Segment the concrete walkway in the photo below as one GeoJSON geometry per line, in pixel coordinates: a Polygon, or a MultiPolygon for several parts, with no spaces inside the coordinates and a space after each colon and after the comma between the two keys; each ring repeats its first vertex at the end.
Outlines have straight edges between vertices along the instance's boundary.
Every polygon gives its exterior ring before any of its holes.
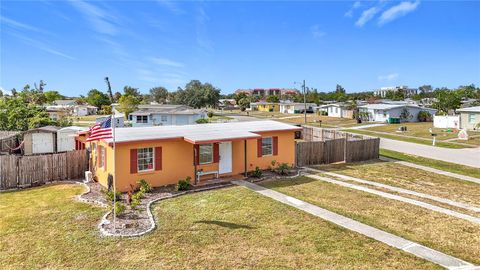
{"type": "Polygon", "coordinates": [[[448,215],[454,217],[462,219],[476,224],[480,224],[480,218],[461,213],[445,208],[434,205],[420,201],[396,195],[385,192],[372,189],[362,186],[360,186],[349,183],[311,174],[304,174],[304,176],[314,179],[319,180],[330,183],[353,189],[358,190],[377,195],[382,197],[399,201],[417,206],[433,211],[448,215]]]}
{"type": "Polygon", "coordinates": [[[449,199],[439,197],[427,194],[405,189],[384,184],[376,182],[344,175],[325,171],[320,170],[311,168],[307,168],[307,169],[315,172],[325,174],[331,176],[340,178],[344,180],[350,181],[354,181],[360,183],[378,187],[390,190],[399,193],[407,194],[422,198],[424,198],[446,204],[456,207],[461,208],[475,212],[480,213],[480,208],[463,203],[454,201],[449,199]]]}
{"type": "Polygon", "coordinates": [[[454,149],[438,147],[407,142],[382,138],[380,140],[380,148],[391,150],[404,153],[423,157],[433,159],[464,165],[474,167],[480,168],[480,147],[476,148],[454,149]]]}
{"type": "Polygon", "coordinates": [[[475,265],[462,260],[400,237],[364,224],[311,204],[283,194],[245,181],[233,181],[234,184],[245,187],[256,192],[280,202],[306,212],[342,227],[366,236],[419,257],[439,265],[448,269],[478,269],[475,265]]]}
{"type": "Polygon", "coordinates": [[[408,162],[385,157],[380,157],[380,159],[386,161],[393,162],[406,166],[423,170],[455,178],[462,180],[480,184],[480,179],[478,178],[473,177],[454,173],[441,170],[430,167],[429,167],[408,162]]]}
{"type": "Polygon", "coordinates": [[[387,124],[367,124],[365,125],[357,126],[349,127],[345,127],[345,129],[362,129],[374,127],[383,126],[387,124]]]}

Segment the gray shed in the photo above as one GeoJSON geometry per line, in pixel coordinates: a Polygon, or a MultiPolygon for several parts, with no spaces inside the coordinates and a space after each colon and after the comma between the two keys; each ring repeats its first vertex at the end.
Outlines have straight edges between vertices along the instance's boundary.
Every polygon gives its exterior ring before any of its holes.
{"type": "Polygon", "coordinates": [[[49,153],[53,153],[57,152],[57,132],[60,128],[53,126],[46,126],[38,128],[29,130],[24,133],[24,155],[28,155],[49,153]]]}

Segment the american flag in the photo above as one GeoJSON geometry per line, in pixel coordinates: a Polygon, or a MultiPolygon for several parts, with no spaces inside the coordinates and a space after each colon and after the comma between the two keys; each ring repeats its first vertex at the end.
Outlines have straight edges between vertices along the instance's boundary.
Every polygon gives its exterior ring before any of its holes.
{"type": "Polygon", "coordinates": [[[89,137],[87,138],[87,142],[92,141],[94,141],[104,139],[112,138],[112,124],[111,126],[112,121],[111,117],[100,123],[98,123],[91,127],[89,131],[90,133],[89,137]]]}

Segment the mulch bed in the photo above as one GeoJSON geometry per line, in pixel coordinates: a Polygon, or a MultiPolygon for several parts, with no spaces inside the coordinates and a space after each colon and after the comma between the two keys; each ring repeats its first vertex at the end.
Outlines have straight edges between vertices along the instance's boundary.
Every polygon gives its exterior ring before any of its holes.
{"type": "MultiPolygon", "coordinates": [[[[152,224],[151,214],[148,208],[149,203],[153,201],[169,198],[188,193],[208,190],[225,187],[231,185],[230,181],[201,187],[193,187],[188,192],[176,190],[176,186],[172,185],[163,187],[155,188],[150,192],[145,194],[139,205],[133,209],[127,203],[127,193],[121,195],[120,200],[126,207],[125,211],[120,215],[115,218],[115,228],[113,221],[113,212],[108,212],[99,227],[104,235],[127,236],[138,236],[151,230],[155,224],[152,224]]],[[[80,196],[81,200],[111,208],[112,203],[106,199],[105,192],[105,188],[96,182],[86,183],[91,191],[80,196]]],[[[281,176],[274,172],[270,171],[263,171],[261,178],[249,177],[246,181],[256,182],[268,179],[287,178],[296,177],[301,170],[291,169],[288,174],[281,176]]]]}

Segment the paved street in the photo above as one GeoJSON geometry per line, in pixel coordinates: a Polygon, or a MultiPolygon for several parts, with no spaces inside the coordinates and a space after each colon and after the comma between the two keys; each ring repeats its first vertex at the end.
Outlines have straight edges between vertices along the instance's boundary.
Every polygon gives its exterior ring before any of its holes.
{"type": "Polygon", "coordinates": [[[413,155],[434,159],[440,160],[453,163],[475,167],[480,167],[480,148],[451,149],[413,143],[381,138],[380,143],[380,147],[386,149],[400,152],[413,155]]]}

